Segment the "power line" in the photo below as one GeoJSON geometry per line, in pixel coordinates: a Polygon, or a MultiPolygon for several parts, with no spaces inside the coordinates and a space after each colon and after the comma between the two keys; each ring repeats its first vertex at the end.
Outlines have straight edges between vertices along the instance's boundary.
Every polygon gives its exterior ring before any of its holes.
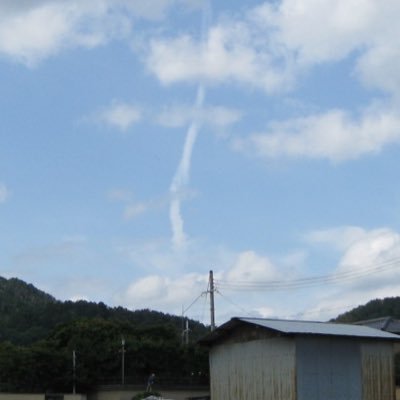
{"type": "Polygon", "coordinates": [[[226,296],[221,293],[217,288],[216,291],[217,295],[218,294],[228,302],[232,305],[234,306],[249,316],[251,316],[251,313],[246,310],[242,307],[241,306],[234,302],[226,296]]]}
{"type": "Polygon", "coordinates": [[[201,317],[200,322],[204,323],[205,317],[205,313],[207,304],[208,290],[207,288],[207,291],[205,293],[205,300],[203,304],[201,317]]]}
{"type": "Polygon", "coordinates": [[[182,315],[184,315],[198,300],[207,292],[201,292],[199,296],[197,296],[187,308],[182,310],[182,315]]]}
{"type": "Polygon", "coordinates": [[[244,291],[257,291],[270,290],[268,291],[281,290],[298,289],[329,284],[337,284],[355,280],[365,276],[397,268],[400,264],[400,258],[394,258],[392,259],[374,266],[369,267],[346,272],[327,275],[313,276],[290,280],[275,280],[259,282],[241,281],[231,281],[219,279],[215,281],[216,286],[227,290],[244,291]]]}

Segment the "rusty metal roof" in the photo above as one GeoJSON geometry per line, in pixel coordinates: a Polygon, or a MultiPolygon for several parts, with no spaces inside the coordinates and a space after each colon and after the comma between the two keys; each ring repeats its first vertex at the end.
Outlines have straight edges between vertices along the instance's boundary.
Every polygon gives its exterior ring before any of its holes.
{"type": "Polygon", "coordinates": [[[308,335],[329,336],[344,337],[365,338],[377,340],[385,340],[400,341],[400,336],[395,334],[390,333],[366,326],[337,323],[320,322],[310,321],[284,320],[256,318],[246,318],[236,317],[225,323],[212,332],[199,342],[208,345],[209,345],[222,338],[229,332],[241,325],[246,324],[254,325],[260,327],[285,335],[308,335]]]}

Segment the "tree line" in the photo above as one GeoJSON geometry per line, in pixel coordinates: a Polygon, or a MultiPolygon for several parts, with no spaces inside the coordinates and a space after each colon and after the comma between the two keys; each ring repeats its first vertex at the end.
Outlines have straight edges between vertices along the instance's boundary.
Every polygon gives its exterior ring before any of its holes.
{"type": "Polygon", "coordinates": [[[75,302],[61,302],[21,280],[0,278],[0,392],[71,392],[74,384],[77,391],[86,392],[98,385],[120,383],[145,385],[148,375],[154,371],[159,383],[177,383],[181,384],[208,383],[208,358],[207,351],[197,345],[197,340],[208,332],[208,327],[191,320],[191,342],[187,345],[183,345],[181,331],[182,321],[179,317],[148,310],[130,311],[122,307],[110,308],[105,305],[83,301],[75,302]],[[73,358],[75,352],[75,364],[73,358]]]}

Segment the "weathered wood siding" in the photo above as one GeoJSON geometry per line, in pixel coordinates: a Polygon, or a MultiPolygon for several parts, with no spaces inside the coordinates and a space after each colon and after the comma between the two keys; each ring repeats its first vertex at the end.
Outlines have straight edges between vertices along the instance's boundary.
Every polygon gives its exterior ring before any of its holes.
{"type": "Polygon", "coordinates": [[[381,343],[369,342],[361,345],[362,361],[362,374],[363,400],[391,400],[395,399],[394,368],[393,343],[381,343]]]}
{"type": "Polygon", "coordinates": [[[295,400],[295,348],[293,339],[283,338],[270,338],[238,343],[228,343],[213,347],[210,352],[211,398],[215,400],[295,400]]]}
{"type": "Polygon", "coordinates": [[[360,347],[359,342],[351,339],[331,338],[325,337],[321,338],[315,337],[298,337],[296,341],[297,377],[297,400],[362,400],[360,347]]]}

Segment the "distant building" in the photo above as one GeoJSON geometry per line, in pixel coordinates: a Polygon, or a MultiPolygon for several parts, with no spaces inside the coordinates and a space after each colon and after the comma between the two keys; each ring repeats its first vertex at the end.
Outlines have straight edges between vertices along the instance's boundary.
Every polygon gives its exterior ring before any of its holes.
{"type": "Polygon", "coordinates": [[[360,321],[355,322],[354,324],[358,325],[362,325],[388,332],[400,335],[400,320],[394,318],[390,316],[385,316],[387,317],[384,317],[372,319],[360,321]]]}
{"type": "Polygon", "coordinates": [[[210,347],[210,380],[211,398],[217,400],[395,400],[394,372],[394,355],[400,336],[367,327],[344,324],[247,318],[233,318],[208,335],[200,342],[210,347]]]}

